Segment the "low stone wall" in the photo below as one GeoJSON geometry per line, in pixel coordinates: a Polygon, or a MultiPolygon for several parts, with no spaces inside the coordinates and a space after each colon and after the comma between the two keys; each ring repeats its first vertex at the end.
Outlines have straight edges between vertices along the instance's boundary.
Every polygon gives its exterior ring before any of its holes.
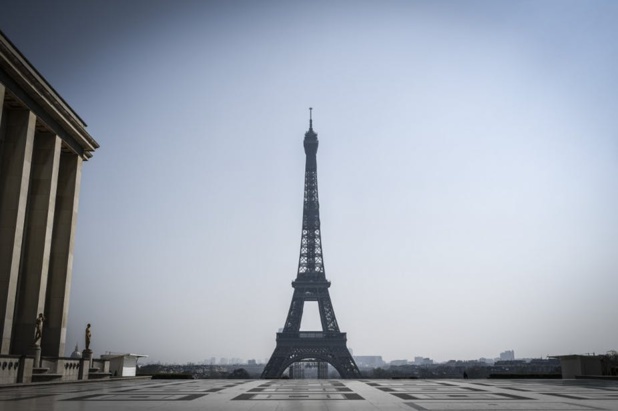
{"type": "Polygon", "coordinates": [[[19,356],[0,356],[0,384],[8,384],[17,383],[18,379],[18,373],[20,365],[19,356]]]}
{"type": "Polygon", "coordinates": [[[49,358],[43,357],[41,364],[42,368],[47,368],[49,374],[54,374],[61,375],[60,379],[63,381],[77,381],[79,378],[79,374],[81,359],[65,358],[62,357],[58,358],[49,358]]]}
{"type": "Polygon", "coordinates": [[[0,384],[10,384],[26,382],[27,383],[31,382],[32,370],[34,359],[29,357],[12,355],[0,355],[0,384]]]}
{"type": "Polygon", "coordinates": [[[63,370],[62,372],[63,376],[62,381],[77,381],[79,378],[79,372],[81,360],[79,359],[63,358],[59,358],[57,363],[57,373],[61,373],[58,370],[63,370]]]}
{"type": "Polygon", "coordinates": [[[10,355],[0,355],[0,385],[22,383],[56,381],[73,381],[93,379],[109,379],[110,362],[106,359],[93,359],[92,364],[86,359],[42,357],[40,367],[34,367],[34,357],[10,355]]]}

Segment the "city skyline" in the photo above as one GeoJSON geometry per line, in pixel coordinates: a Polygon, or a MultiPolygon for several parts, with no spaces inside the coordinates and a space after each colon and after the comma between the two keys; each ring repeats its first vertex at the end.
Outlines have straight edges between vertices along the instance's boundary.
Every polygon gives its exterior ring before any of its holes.
{"type": "MultiPolygon", "coordinates": [[[[77,343],[82,348],[85,325],[92,322],[92,346],[96,356],[107,351],[147,354],[154,361],[184,363],[212,356],[264,359],[273,351],[275,333],[283,326],[298,263],[304,164],[302,140],[308,126],[308,107],[313,107],[314,128],[320,139],[318,166],[324,263],[337,318],[355,355],[382,355],[386,358],[474,359],[511,349],[526,358],[616,350],[618,331],[611,323],[618,304],[612,292],[618,287],[618,214],[618,129],[614,120],[618,107],[618,52],[615,2],[544,1],[493,2],[489,1],[285,2],[163,1],[3,2],[0,29],[88,124],[87,130],[102,146],[83,169],[66,346],[69,354],[77,343]]],[[[308,306],[303,329],[315,329],[319,323],[316,307],[308,306]]]]}
{"type": "MultiPolygon", "coordinates": [[[[219,357],[213,357],[206,356],[205,358],[187,362],[189,363],[209,365],[226,365],[251,363],[264,364],[268,363],[269,357],[261,358],[244,358],[231,356],[219,357]]],[[[386,358],[379,354],[353,356],[358,362],[357,358],[379,358],[386,364],[390,364],[399,361],[405,361],[411,365],[418,362],[435,363],[432,358],[415,355],[413,357],[392,359],[386,358]]],[[[522,360],[530,360],[534,358],[521,358],[514,356],[507,358],[504,355],[514,351],[509,350],[502,352],[495,356],[475,358],[471,359],[452,358],[438,363],[443,363],[451,361],[479,361],[484,360],[499,361],[522,360]]],[[[158,363],[158,360],[152,360],[146,359],[141,362],[148,363],[158,363]]],[[[600,355],[605,353],[596,353],[600,355]]]]}

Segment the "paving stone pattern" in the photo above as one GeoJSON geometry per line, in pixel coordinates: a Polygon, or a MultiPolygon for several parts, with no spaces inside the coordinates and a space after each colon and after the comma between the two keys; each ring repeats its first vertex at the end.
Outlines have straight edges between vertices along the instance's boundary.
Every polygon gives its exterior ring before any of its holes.
{"type": "Polygon", "coordinates": [[[280,410],[405,410],[410,411],[491,410],[515,411],[552,410],[582,411],[587,410],[618,410],[618,381],[580,380],[315,380],[142,380],[116,380],[105,382],[15,386],[0,386],[0,411],[51,411],[148,410],[249,410],[253,411],[280,410]]]}

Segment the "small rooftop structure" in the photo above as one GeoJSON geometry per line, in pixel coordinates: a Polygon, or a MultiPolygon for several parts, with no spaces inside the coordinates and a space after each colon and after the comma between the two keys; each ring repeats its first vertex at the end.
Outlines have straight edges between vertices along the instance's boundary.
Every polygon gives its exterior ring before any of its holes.
{"type": "Polygon", "coordinates": [[[560,360],[562,372],[562,379],[572,379],[584,376],[599,376],[603,375],[603,368],[602,361],[604,357],[601,355],[560,355],[556,356],[552,356],[549,358],[555,358],[560,360]]]}
{"type": "Polygon", "coordinates": [[[147,358],[148,355],[129,353],[111,353],[111,352],[101,356],[102,359],[109,360],[110,363],[109,370],[113,377],[132,377],[136,376],[137,370],[137,362],[139,358],[147,358]]]}

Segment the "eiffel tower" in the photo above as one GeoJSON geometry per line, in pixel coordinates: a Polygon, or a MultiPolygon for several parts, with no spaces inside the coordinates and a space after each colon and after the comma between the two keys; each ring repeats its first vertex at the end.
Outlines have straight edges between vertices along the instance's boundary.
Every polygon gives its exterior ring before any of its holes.
{"type": "Polygon", "coordinates": [[[282,332],[277,333],[275,349],[260,378],[280,378],[285,370],[294,363],[302,361],[317,361],[331,364],[339,373],[342,378],[360,378],[360,372],[346,345],[346,333],[340,332],[329,293],[330,281],[326,280],[323,260],[320,227],[316,156],[318,145],[317,135],[312,128],[311,107],[310,110],[309,130],[305,133],[304,148],[306,155],[303,216],[300,254],[297,277],[292,283],[294,291],[287,318],[282,332]],[[300,331],[304,305],[305,301],[318,301],[322,331],[310,332],[300,331]]]}

